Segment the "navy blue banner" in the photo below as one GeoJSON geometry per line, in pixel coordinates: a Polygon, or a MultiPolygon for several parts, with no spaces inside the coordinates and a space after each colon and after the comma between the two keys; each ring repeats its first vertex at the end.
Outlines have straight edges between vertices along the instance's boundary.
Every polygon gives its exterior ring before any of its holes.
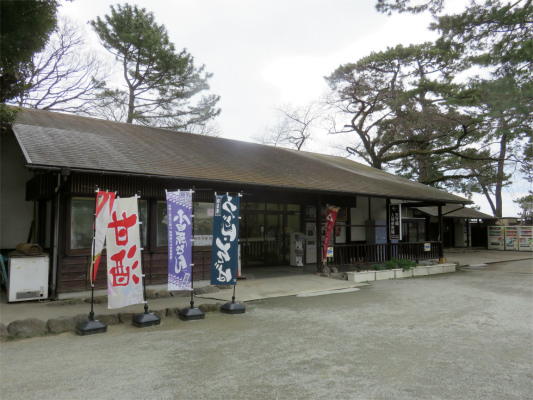
{"type": "Polygon", "coordinates": [[[238,246],[239,214],[240,200],[239,196],[221,195],[215,195],[214,212],[213,239],[212,249],[213,249],[211,272],[211,285],[235,285],[237,281],[238,257],[238,246]]]}

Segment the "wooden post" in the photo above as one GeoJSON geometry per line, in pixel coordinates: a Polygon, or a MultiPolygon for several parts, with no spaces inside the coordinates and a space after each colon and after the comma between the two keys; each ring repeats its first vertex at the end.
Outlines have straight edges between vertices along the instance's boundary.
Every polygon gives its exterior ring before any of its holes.
{"type": "Polygon", "coordinates": [[[391,223],[390,212],[390,200],[388,197],[386,200],[386,221],[387,237],[386,241],[387,245],[387,254],[386,261],[391,260],[392,256],[392,248],[390,236],[391,223]]]}
{"type": "Polygon", "coordinates": [[[439,258],[442,259],[444,258],[444,227],[443,220],[442,207],[440,204],[438,207],[438,215],[439,235],[440,244],[439,253],[439,258]]]}
{"type": "Polygon", "coordinates": [[[321,216],[321,199],[319,194],[317,201],[316,210],[316,230],[317,234],[316,236],[317,266],[317,273],[322,273],[322,248],[321,223],[322,225],[321,216]]]}

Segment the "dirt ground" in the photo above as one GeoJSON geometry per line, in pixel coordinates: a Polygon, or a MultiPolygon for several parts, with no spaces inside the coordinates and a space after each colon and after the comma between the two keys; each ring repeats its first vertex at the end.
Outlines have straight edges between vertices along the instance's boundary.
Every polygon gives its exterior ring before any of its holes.
{"type": "Polygon", "coordinates": [[[282,297],[248,303],[247,313],[240,315],[208,313],[205,320],[185,322],[166,318],[160,327],[138,328],[124,324],[109,326],[108,333],[83,337],[70,333],[0,343],[0,390],[3,398],[12,399],[272,399],[533,399],[533,266],[530,259],[464,269],[457,273],[415,278],[373,282],[371,286],[347,293],[307,297],[282,297]]]}

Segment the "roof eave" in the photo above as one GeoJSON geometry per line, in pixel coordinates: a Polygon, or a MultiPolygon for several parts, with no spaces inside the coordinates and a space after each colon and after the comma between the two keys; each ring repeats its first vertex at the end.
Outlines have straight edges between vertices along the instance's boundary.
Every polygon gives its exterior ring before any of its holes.
{"type": "Polygon", "coordinates": [[[467,200],[463,201],[457,200],[437,200],[423,197],[395,196],[394,197],[383,194],[357,192],[337,191],[312,188],[266,184],[262,184],[238,181],[213,180],[186,176],[173,176],[153,174],[148,174],[133,172],[115,171],[96,169],[74,168],[62,166],[43,165],[33,164],[26,164],[25,167],[33,171],[56,172],[60,172],[68,169],[69,171],[83,173],[98,175],[103,175],[126,176],[148,178],[154,178],[174,180],[185,180],[203,182],[211,182],[219,184],[238,185],[242,185],[246,187],[261,186],[267,188],[319,194],[324,195],[364,196],[366,197],[401,200],[414,201],[422,201],[431,203],[434,205],[443,205],[447,203],[458,204],[470,204],[474,202],[467,200]]]}

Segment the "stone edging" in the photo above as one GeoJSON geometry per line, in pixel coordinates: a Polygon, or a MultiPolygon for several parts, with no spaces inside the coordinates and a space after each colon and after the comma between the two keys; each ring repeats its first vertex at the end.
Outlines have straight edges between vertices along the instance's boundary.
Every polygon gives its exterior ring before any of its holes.
{"type": "MultiPolygon", "coordinates": [[[[0,338],[2,341],[35,337],[51,334],[58,334],[66,332],[74,332],[78,323],[88,319],[88,314],[79,314],[75,316],[52,318],[45,322],[36,318],[12,321],[6,328],[5,324],[0,323],[0,338]]],[[[95,315],[95,319],[99,320],[109,326],[121,323],[131,323],[132,316],[139,313],[123,312],[113,314],[103,314],[95,315]]],[[[158,310],[150,310],[162,319],[174,317],[178,318],[180,308],[175,307],[158,310]]],[[[219,311],[223,303],[218,303],[214,304],[202,304],[197,307],[205,313],[219,311]]]]}
{"type": "Polygon", "coordinates": [[[405,271],[402,269],[380,270],[373,270],[357,272],[346,272],[349,281],[362,283],[362,282],[391,279],[397,279],[431,275],[456,272],[458,266],[454,263],[442,263],[444,264],[426,265],[420,265],[405,271]]]}

